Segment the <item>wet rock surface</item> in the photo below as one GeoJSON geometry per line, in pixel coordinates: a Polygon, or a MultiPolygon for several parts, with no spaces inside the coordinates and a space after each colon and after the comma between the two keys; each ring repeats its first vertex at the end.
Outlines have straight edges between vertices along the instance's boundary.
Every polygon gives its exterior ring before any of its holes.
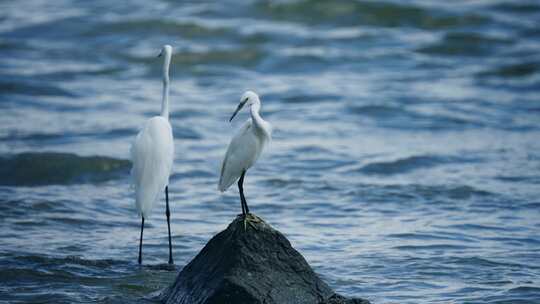
{"type": "Polygon", "coordinates": [[[288,240],[278,231],[256,216],[250,214],[249,219],[246,223],[240,215],[223,231],[214,236],[194,259],[179,273],[174,284],[165,290],[160,297],[163,302],[169,304],[204,304],[233,303],[237,304],[250,303],[280,304],[284,303],[299,304],[365,304],[370,302],[362,299],[348,299],[334,293],[332,289],[317,276],[300,253],[293,248],[288,240]]]}

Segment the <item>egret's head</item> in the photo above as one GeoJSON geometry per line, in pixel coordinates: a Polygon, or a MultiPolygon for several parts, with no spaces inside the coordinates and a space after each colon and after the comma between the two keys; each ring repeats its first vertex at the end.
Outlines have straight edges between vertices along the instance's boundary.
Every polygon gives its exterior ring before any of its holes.
{"type": "Polygon", "coordinates": [[[161,51],[158,56],[158,57],[165,56],[165,58],[170,58],[171,55],[172,57],[172,46],[168,45],[164,45],[161,50],[161,51]]]}
{"type": "Polygon", "coordinates": [[[255,92],[251,91],[246,91],[242,96],[240,100],[240,102],[235,111],[231,117],[229,121],[233,121],[232,120],[236,115],[246,104],[249,106],[253,105],[255,103],[260,103],[258,95],[255,92]]]}

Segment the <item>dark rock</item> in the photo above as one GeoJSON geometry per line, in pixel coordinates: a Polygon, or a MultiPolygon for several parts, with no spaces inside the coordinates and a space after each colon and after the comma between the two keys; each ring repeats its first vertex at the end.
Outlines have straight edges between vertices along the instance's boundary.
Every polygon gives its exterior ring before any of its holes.
{"type": "Polygon", "coordinates": [[[371,303],[368,300],[356,298],[354,299],[349,299],[337,294],[334,294],[328,299],[324,301],[319,303],[320,304],[367,304],[371,303]]]}
{"type": "Polygon", "coordinates": [[[28,186],[61,185],[91,183],[97,183],[120,178],[125,178],[128,173],[131,166],[131,161],[100,156],[80,156],[69,153],[43,152],[35,152],[0,156],[0,185],[13,186],[28,186]]]}
{"type": "Polygon", "coordinates": [[[302,256],[292,247],[290,243],[283,235],[256,216],[251,216],[247,226],[241,217],[237,217],[225,230],[214,236],[194,259],[180,272],[174,284],[162,293],[161,300],[168,304],[263,304],[365,304],[370,302],[360,299],[347,299],[334,293],[331,288],[317,276],[302,256]]]}

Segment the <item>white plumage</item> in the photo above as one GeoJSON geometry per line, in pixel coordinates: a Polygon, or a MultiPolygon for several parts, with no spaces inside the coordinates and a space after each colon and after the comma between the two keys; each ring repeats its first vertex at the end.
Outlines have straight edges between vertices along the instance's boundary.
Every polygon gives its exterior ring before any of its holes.
{"type": "Polygon", "coordinates": [[[150,218],[151,211],[153,206],[168,184],[173,162],[174,151],[173,136],[171,126],[168,120],[161,116],[156,116],[148,120],[143,128],[136,137],[131,149],[131,157],[133,164],[131,173],[135,190],[135,198],[137,211],[146,219],[150,218]]]}
{"type": "MultiPolygon", "coordinates": [[[[251,118],[246,121],[233,137],[228,147],[222,163],[220,177],[218,184],[218,188],[222,193],[226,190],[244,174],[258,159],[267,143],[271,140],[272,129],[270,124],[262,119],[259,113],[261,105],[258,95],[251,91],[247,91],[242,97],[239,105],[230,120],[232,120],[246,103],[250,108],[250,114],[251,118]]],[[[243,211],[249,212],[243,194],[242,179],[239,184],[239,188],[242,202],[242,207],[243,211]]]]}

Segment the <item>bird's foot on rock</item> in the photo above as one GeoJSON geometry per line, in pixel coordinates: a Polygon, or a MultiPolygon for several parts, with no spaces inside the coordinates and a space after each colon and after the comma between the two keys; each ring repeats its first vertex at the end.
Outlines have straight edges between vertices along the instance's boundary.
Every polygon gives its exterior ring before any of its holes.
{"type": "Polygon", "coordinates": [[[244,228],[245,232],[247,230],[247,226],[248,224],[253,228],[257,230],[256,224],[261,223],[262,221],[262,219],[257,216],[256,215],[251,213],[246,213],[248,214],[244,215],[244,228]]]}

